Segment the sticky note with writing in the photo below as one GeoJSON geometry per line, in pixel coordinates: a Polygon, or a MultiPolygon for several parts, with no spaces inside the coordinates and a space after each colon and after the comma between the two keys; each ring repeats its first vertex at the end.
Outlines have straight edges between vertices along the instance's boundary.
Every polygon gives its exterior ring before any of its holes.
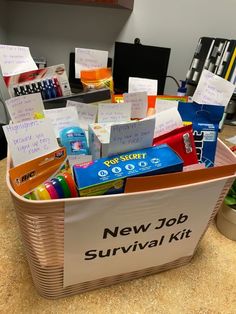
{"type": "Polygon", "coordinates": [[[36,94],[32,94],[15,97],[9,99],[5,101],[6,105],[12,121],[13,123],[17,123],[22,122],[28,120],[33,120],[36,113],[44,114],[43,113],[44,107],[41,95],[40,93],[34,93],[36,94]]]}
{"type": "Polygon", "coordinates": [[[111,126],[110,135],[110,142],[108,150],[108,154],[109,156],[117,154],[134,150],[146,148],[152,146],[153,137],[154,133],[155,125],[155,118],[150,118],[150,119],[119,124],[111,126]]]}
{"type": "Polygon", "coordinates": [[[58,144],[54,132],[53,127],[50,121],[46,119],[42,119],[38,120],[33,120],[25,121],[20,123],[5,125],[3,128],[9,147],[14,167],[25,162],[41,156],[47,153],[49,153],[58,148],[58,144]]]}
{"type": "Polygon", "coordinates": [[[148,95],[157,95],[158,81],[153,79],[140,78],[136,77],[129,77],[128,87],[128,91],[129,93],[134,92],[147,92],[148,95]]]}
{"type": "Polygon", "coordinates": [[[108,51],[99,50],[82,48],[75,48],[75,76],[76,78],[80,78],[80,71],[90,69],[107,67],[108,53],[108,51]]]}
{"type": "Polygon", "coordinates": [[[183,122],[177,108],[172,108],[167,110],[166,110],[159,113],[156,113],[155,118],[156,116],[156,123],[155,128],[154,137],[157,137],[161,135],[171,131],[179,127],[181,127],[183,126],[183,122]]]}
{"type": "Polygon", "coordinates": [[[84,130],[88,130],[88,125],[94,123],[95,123],[98,109],[96,105],[81,103],[82,102],[69,101],[68,99],[66,106],[67,107],[75,107],[77,111],[78,115],[78,119],[80,127],[84,129],[84,130]]]}
{"type": "Polygon", "coordinates": [[[207,104],[227,106],[232,95],[235,89],[235,84],[232,83],[205,69],[202,72],[199,82],[193,96],[193,101],[198,103],[201,104],[207,104]]]}
{"type": "Polygon", "coordinates": [[[65,108],[52,109],[44,110],[45,118],[47,118],[51,120],[56,136],[59,137],[59,133],[63,128],[75,126],[80,126],[79,123],[78,115],[77,111],[75,107],[63,107],[65,108]]]}
{"type": "Polygon", "coordinates": [[[7,45],[0,45],[0,65],[2,70],[3,76],[10,76],[18,74],[29,71],[38,69],[30,53],[30,51],[28,47],[15,46],[7,45]]]}
{"type": "Polygon", "coordinates": [[[161,112],[165,110],[167,110],[173,108],[178,108],[178,101],[174,100],[166,100],[157,98],[156,101],[155,106],[156,112],[160,113],[161,112]]]}
{"type": "Polygon", "coordinates": [[[124,97],[124,102],[129,103],[131,103],[131,118],[135,119],[136,118],[141,119],[145,117],[146,117],[148,104],[147,92],[134,92],[132,93],[126,93],[122,96],[124,97]]]}
{"type": "Polygon", "coordinates": [[[103,123],[112,122],[116,123],[117,122],[126,122],[130,121],[131,115],[131,104],[129,103],[100,103],[98,109],[98,123],[103,123]]]}

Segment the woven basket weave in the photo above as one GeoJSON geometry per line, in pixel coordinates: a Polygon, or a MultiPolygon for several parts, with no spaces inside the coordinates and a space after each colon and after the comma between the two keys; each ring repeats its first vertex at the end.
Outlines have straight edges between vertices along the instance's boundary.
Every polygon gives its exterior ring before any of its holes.
{"type": "MultiPolygon", "coordinates": [[[[22,238],[31,272],[34,284],[39,294],[45,298],[54,299],[79,293],[133,279],[163,271],[184,265],[190,261],[193,256],[184,256],[172,262],[158,266],[122,274],[82,283],[63,288],[64,256],[64,210],[65,204],[69,199],[46,201],[31,201],[27,200],[15,193],[11,185],[7,173],[7,182],[15,208],[22,235],[22,238]]],[[[216,204],[211,216],[201,237],[203,236],[209,225],[216,214],[235,177],[236,169],[236,158],[224,144],[219,139],[218,144],[216,158],[216,167],[222,167],[232,165],[232,173],[222,177],[223,180],[227,179],[226,183],[220,194],[216,198],[216,204]]],[[[72,200],[79,203],[80,197],[72,200]]],[[[8,170],[10,166],[10,157],[8,157],[8,170]]],[[[137,192],[138,195],[143,192],[137,192]]],[[[122,198],[122,195],[117,196],[122,198]]]]}

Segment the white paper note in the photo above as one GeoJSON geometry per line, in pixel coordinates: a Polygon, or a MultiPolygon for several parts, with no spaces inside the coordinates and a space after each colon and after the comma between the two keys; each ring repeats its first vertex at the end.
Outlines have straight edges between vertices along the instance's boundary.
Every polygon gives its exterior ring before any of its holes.
{"type": "Polygon", "coordinates": [[[153,116],[148,117],[142,120],[142,121],[147,120],[151,118],[151,120],[154,116],[156,120],[154,135],[155,138],[161,135],[169,132],[175,129],[176,128],[181,127],[183,126],[183,122],[179,113],[177,109],[175,108],[173,108],[157,113],[153,116]]]}
{"type": "Polygon", "coordinates": [[[125,104],[126,103],[131,103],[132,107],[131,108],[131,118],[134,119],[136,118],[141,119],[145,117],[146,117],[147,113],[148,103],[147,92],[135,92],[133,93],[127,93],[123,94],[125,104]]]}
{"type": "Polygon", "coordinates": [[[111,125],[110,138],[110,142],[108,150],[108,154],[109,156],[130,151],[135,150],[146,148],[152,146],[154,130],[155,128],[155,118],[150,119],[138,121],[116,125],[111,125]]]}
{"type": "Polygon", "coordinates": [[[140,78],[134,77],[129,77],[128,90],[129,93],[136,92],[147,92],[148,95],[157,95],[158,81],[153,79],[140,78]]]}
{"type": "Polygon", "coordinates": [[[218,105],[227,106],[235,88],[234,84],[220,77],[209,71],[204,69],[202,72],[199,82],[195,91],[192,100],[200,104],[205,104],[218,105]]]}
{"type": "Polygon", "coordinates": [[[98,123],[107,123],[112,122],[116,123],[121,122],[126,122],[130,121],[131,117],[131,104],[129,103],[100,103],[98,107],[98,123]]]}
{"type": "Polygon", "coordinates": [[[76,78],[80,78],[80,71],[90,69],[107,67],[108,53],[108,51],[80,48],[75,48],[75,76],[76,78]]]}
{"type": "Polygon", "coordinates": [[[157,113],[159,113],[165,110],[167,110],[173,108],[178,108],[178,101],[174,100],[170,100],[158,99],[157,97],[155,107],[157,113]]]}
{"type": "Polygon", "coordinates": [[[98,109],[96,105],[82,103],[80,102],[71,101],[67,101],[66,107],[75,107],[77,111],[78,115],[79,123],[80,127],[84,129],[84,130],[88,130],[88,125],[94,123],[95,123],[98,109]]]}
{"type": "Polygon", "coordinates": [[[5,101],[6,105],[12,121],[13,123],[17,123],[29,120],[33,120],[34,118],[35,113],[39,113],[43,114],[44,107],[42,98],[40,93],[34,93],[36,94],[32,94],[15,97],[9,99],[5,101]]]}
{"type": "Polygon", "coordinates": [[[30,53],[30,51],[28,47],[15,46],[5,45],[0,45],[0,65],[2,70],[3,76],[10,76],[14,75],[33,70],[37,70],[38,68],[33,59],[30,53]]]}
{"type": "Polygon", "coordinates": [[[59,147],[56,139],[52,124],[49,120],[45,119],[41,119],[39,120],[33,120],[25,121],[20,123],[5,125],[3,128],[9,147],[14,166],[18,165],[51,152],[59,147]]]}
{"type": "Polygon", "coordinates": [[[63,107],[65,108],[52,109],[44,110],[45,118],[47,118],[51,120],[57,138],[58,137],[59,137],[60,130],[67,127],[80,126],[79,123],[78,115],[77,111],[75,107],[63,107]]]}

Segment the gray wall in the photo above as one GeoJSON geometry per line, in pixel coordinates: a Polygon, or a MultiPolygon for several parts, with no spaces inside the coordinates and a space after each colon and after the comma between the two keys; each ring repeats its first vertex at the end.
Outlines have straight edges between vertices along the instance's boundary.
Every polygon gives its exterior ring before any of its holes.
{"type": "MultiPolygon", "coordinates": [[[[109,50],[109,54],[113,57],[113,45],[116,40],[132,43],[135,37],[139,37],[143,44],[172,48],[171,53],[168,74],[174,76],[178,79],[184,79],[188,69],[199,38],[203,36],[230,38],[236,39],[236,31],[234,25],[236,6],[236,0],[177,0],[134,0],[134,8],[132,12],[126,10],[66,5],[38,3],[32,3],[13,1],[8,1],[8,11],[9,15],[7,32],[8,44],[29,46],[33,56],[46,56],[49,64],[65,63],[68,68],[69,53],[76,47],[83,47],[109,50]]],[[[166,85],[165,93],[176,94],[176,84],[168,78],[166,85]]]]}
{"type": "Polygon", "coordinates": [[[0,0],[0,44],[5,44],[6,42],[6,27],[7,15],[6,4],[6,0],[0,0]]]}

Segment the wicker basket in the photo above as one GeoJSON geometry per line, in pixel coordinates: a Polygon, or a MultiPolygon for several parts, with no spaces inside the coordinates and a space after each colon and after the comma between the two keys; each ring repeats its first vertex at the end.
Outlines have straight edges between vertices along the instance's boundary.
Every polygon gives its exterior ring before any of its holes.
{"type": "MultiPolygon", "coordinates": [[[[67,201],[80,203],[81,198],[46,201],[31,201],[27,200],[15,193],[10,183],[7,170],[7,183],[15,208],[29,265],[35,286],[39,294],[45,298],[54,299],[71,295],[125,281],[159,272],[184,265],[190,261],[193,256],[184,256],[169,263],[136,271],[129,272],[96,280],[89,281],[67,287],[63,287],[64,258],[64,208],[67,201]]],[[[216,180],[224,179],[226,183],[220,195],[216,196],[216,204],[210,218],[206,223],[205,230],[200,238],[202,237],[208,226],[216,214],[228,190],[232,184],[235,177],[236,169],[236,157],[219,139],[218,143],[216,157],[216,164],[215,168],[228,169],[231,164],[230,171],[227,170],[226,174],[216,180]]],[[[114,201],[118,201],[122,194],[112,196],[114,201]]],[[[148,192],[131,193],[132,197],[148,192]]],[[[8,156],[8,170],[10,166],[10,159],[8,156]]],[[[97,197],[98,201],[105,196],[97,197]]],[[[209,181],[203,181],[202,184],[205,184],[209,181]]],[[[91,199],[89,198],[83,198],[83,202],[87,199],[91,199]]],[[[193,187],[196,183],[190,183],[193,187]]],[[[154,190],[149,192],[155,193],[154,190]]]]}

